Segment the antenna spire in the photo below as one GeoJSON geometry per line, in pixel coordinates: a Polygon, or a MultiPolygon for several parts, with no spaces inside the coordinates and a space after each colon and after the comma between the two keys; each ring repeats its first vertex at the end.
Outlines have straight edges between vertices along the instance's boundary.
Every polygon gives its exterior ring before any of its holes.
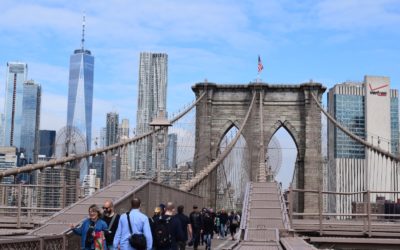
{"type": "Polygon", "coordinates": [[[81,47],[83,53],[84,51],[84,44],[85,38],[84,40],[85,25],[85,11],[83,14],[82,28],[82,32],[81,47]]]}

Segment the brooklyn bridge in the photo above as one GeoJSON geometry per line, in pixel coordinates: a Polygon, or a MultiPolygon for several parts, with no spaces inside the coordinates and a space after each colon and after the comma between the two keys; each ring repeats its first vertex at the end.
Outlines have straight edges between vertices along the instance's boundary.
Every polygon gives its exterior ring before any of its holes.
{"type": "Polygon", "coordinates": [[[92,204],[102,205],[105,200],[112,200],[118,213],[130,210],[130,199],[138,196],[142,201],[141,210],[149,216],[157,205],[169,201],[191,208],[194,204],[204,207],[223,208],[238,210],[242,213],[239,233],[236,241],[218,240],[212,249],[400,249],[400,224],[396,213],[388,215],[378,208],[376,196],[385,196],[397,201],[399,190],[371,190],[367,189],[343,193],[327,190],[324,179],[324,161],[321,151],[322,118],[326,117],[329,123],[339,129],[362,147],[377,166],[378,171],[384,171],[379,164],[383,161],[388,161],[394,182],[398,183],[400,157],[355,135],[331,116],[322,106],[322,96],[326,89],[321,83],[312,82],[289,85],[274,85],[260,82],[238,85],[225,85],[202,81],[192,87],[196,97],[193,103],[168,120],[156,119],[151,123],[153,130],[107,147],[59,158],[43,163],[33,164],[0,172],[0,178],[14,178],[19,174],[52,169],[67,169],[69,165],[93,157],[121,152],[147,138],[162,138],[171,131],[180,129],[180,121],[189,118],[194,125],[194,150],[192,158],[192,174],[186,178],[175,178],[179,173],[169,173],[164,169],[162,156],[165,150],[160,142],[156,156],[157,166],[153,179],[124,179],[111,183],[93,194],[69,204],[68,190],[77,188],[64,180],[58,186],[63,201],[60,208],[44,208],[35,206],[26,201],[38,196],[39,190],[50,186],[15,184],[1,185],[0,193],[3,200],[13,196],[14,202],[0,207],[0,218],[1,228],[0,249],[79,249],[80,240],[71,233],[69,223],[77,224],[85,219],[88,207],[92,204]],[[268,151],[275,134],[282,129],[288,133],[296,146],[297,153],[293,175],[288,189],[284,190],[276,178],[276,171],[268,151]],[[327,207],[327,202],[352,201],[345,212],[330,211],[327,207]],[[235,163],[227,160],[234,155],[235,163]],[[235,133],[227,139],[230,131],[235,133]],[[241,148],[241,154],[236,152],[241,148]]]}

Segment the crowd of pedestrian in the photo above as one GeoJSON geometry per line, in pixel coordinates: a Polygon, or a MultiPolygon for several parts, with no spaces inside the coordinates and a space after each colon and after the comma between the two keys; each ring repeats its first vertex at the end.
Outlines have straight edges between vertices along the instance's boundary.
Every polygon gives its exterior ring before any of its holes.
{"type": "Polygon", "coordinates": [[[199,210],[198,206],[194,205],[188,217],[184,212],[184,206],[180,205],[176,209],[174,203],[170,202],[160,205],[154,209],[154,213],[152,217],[148,217],[140,211],[141,202],[139,198],[133,198],[131,201],[131,210],[125,213],[120,215],[115,212],[113,202],[108,200],[103,205],[103,214],[97,205],[91,205],[88,210],[89,216],[79,225],[70,225],[73,232],[81,236],[81,249],[88,250],[185,250],[187,245],[192,246],[194,250],[198,249],[199,245],[205,245],[205,250],[211,250],[212,240],[215,233],[218,239],[225,239],[229,232],[232,240],[235,240],[235,234],[240,222],[240,215],[233,210],[228,214],[225,209],[215,212],[210,208],[203,208],[199,210]]]}

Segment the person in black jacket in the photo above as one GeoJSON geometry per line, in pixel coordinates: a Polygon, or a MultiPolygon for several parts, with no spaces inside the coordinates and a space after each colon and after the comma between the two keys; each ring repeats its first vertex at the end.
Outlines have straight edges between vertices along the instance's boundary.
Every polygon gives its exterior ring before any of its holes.
{"type": "Polygon", "coordinates": [[[118,226],[120,215],[115,213],[112,201],[107,200],[104,204],[103,207],[103,215],[102,219],[107,223],[108,228],[105,232],[105,236],[107,247],[107,249],[112,250],[113,250],[113,242],[118,226]]]}
{"type": "Polygon", "coordinates": [[[153,245],[153,249],[158,250],[178,250],[177,242],[184,240],[184,235],[180,221],[174,214],[175,212],[175,207],[172,202],[168,202],[165,209],[165,214],[158,217],[154,218],[153,245]]]}
{"type": "Polygon", "coordinates": [[[213,232],[214,228],[214,220],[209,210],[207,210],[204,212],[203,219],[203,228],[202,228],[205,244],[206,242],[206,250],[210,250],[211,248],[211,236],[213,232]]]}
{"type": "Polygon", "coordinates": [[[226,229],[227,231],[226,225],[228,221],[228,215],[224,208],[222,208],[220,214],[219,218],[220,226],[220,233],[221,239],[224,239],[226,235],[226,229]]]}
{"type": "Polygon", "coordinates": [[[178,207],[178,212],[176,215],[176,216],[180,221],[181,222],[182,230],[184,234],[184,238],[180,241],[178,241],[178,246],[179,250],[185,250],[186,248],[186,243],[190,237],[191,239],[192,237],[192,230],[191,225],[189,219],[190,218],[183,213],[184,209],[184,207],[185,206],[181,205],[179,206],[178,207]]]}
{"type": "Polygon", "coordinates": [[[198,206],[196,205],[193,206],[193,211],[190,213],[189,218],[192,229],[192,239],[190,244],[193,244],[193,249],[196,250],[198,249],[198,247],[200,240],[200,235],[202,228],[202,218],[201,214],[198,210],[198,206]]]}

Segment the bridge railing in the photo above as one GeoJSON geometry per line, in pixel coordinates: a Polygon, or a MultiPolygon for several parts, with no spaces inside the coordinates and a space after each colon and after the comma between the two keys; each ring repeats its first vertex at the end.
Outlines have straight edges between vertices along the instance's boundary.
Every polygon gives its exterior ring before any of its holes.
{"type": "Polygon", "coordinates": [[[398,199],[400,191],[370,191],[370,190],[358,192],[336,192],[317,190],[306,190],[289,188],[288,198],[289,210],[289,219],[291,227],[296,230],[318,232],[322,235],[329,231],[335,230],[352,231],[356,234],[359,233],[370,236],[385,231],[391,231],[391,226],[396,231],[400,230],[400,199],[398,199]],[[293,209],[295,203],[294,198],[295,193],[306,193],[313,194],[318,201],[318,213],[300,212],[293,209]],[[341,201],[340,206],[333,203],[331,207],[327,204],[330,198],[335,201],[341,201]],[[352,224],[348,227],[349,222],[352,224]],[[385,198],[390,197],[390,199],[385,198]]]}
{"type": "Polygon", "coordinates": [[[68,185],[39,185],[17,184],[0,184],[0,221],[2,227],[15,228],[31,228],[39,224],[49,216],[62,209],[76,200],[76,196],[67,195],[70,193],[76,193],[76,186],[68,185]],[[70,190],[75,192],[66,192],[70,190]]]}

